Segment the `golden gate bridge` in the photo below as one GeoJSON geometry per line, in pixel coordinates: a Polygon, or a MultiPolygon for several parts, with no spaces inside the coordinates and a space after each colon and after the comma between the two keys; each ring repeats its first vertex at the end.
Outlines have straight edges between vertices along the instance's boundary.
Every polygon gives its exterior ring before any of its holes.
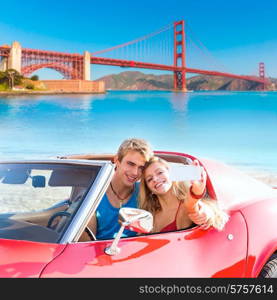
{"type": "Polygon", "coordinates": [[[197,68],[189,66],[187,57],[189,53],[188,48],[189,44],[185,30],[185,21],[181,20],[167,26],[153,33],[144,36],[135,40],[106,49],[91,53],[86,51],[82,54],[60,52],[35,49],[22,48],[18,42],[14,42],[11,46],[0,46],[0,70],[11,68],[15,69],[25,76],[29,76],[34,72],[40,69],[47,68],[53,69],[63,75],[64,79],[69,79],[90,80],[90,65],[103,65],[158,70],[173,72],[174,90],[186,91],[186,74],[189,73],[216,76],[220,76],[251,81],[257,83],[258,89],[265,90],[270,83],[269,79],[265,75],[265,67],[263,62],[259,62],[258,75],[244,75],[234,74],[230,72],[216,70],[197,68]],[[103,57],[108,55],[113,57],[103,57]],[[164,37],[160,38],[161,34],[164,37]]]}

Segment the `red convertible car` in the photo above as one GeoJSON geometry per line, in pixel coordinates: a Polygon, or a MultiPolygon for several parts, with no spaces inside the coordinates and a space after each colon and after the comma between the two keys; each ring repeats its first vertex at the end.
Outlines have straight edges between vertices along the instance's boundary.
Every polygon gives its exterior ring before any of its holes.
{"type": "MultiPolygon", "coordinates": [[[[0,277],[141,277],[189,277],[249,277],[277,277],[277,190],[244,174],[234,168],[214,160],[197,158],[207,173],[207,192],[226,210],[230,217],[222,232],[212,228],[204,231],[200,226],[164,233],[149,233],[152,225],[152,214],[141,210],[121,210],[122,227],[127,226],[140,234],[133,237],[121,237],[120,232],[114,240],[96,240],[95,236],[88,229],[87,225],[91,217],[95,212],[108,186],[114,172],[113,155],[79,155],[40,161],[5,161],[0,164],[0,277]],[[91,239],[82,243],[80,238],[87,231],[91,239]]],[[[156,151],[156,154],[173,164],[187,165],[196,157],[181,153],[156,151]]]]}

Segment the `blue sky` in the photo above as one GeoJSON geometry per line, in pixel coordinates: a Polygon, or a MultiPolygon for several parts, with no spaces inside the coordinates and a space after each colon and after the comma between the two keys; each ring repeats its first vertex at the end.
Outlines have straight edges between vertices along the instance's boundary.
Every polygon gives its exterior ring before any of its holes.
{"type": "MultiPolygon", "coordinates": [[[[266,76],[277,77],[277,1],[273,0],[254,1],[244,0],[223,1],[215,0],[208,1],[202,0],[195,1],[187,0],[170,0],[110,1],[85,1],[33,1],[9,0],[1,3],[0,34],[0,45],[10,44],[15,40],[19,41],[23,47],[74,53],[93,52],[107,48],[130,41],[155,31],[175,21],[184,19],[197,38],[202,42],[212,55],[231,72],[238,74],[253,74],[257,71],[259,61],[265,62],[266,76]]],[[[122,68],[98,66],[92,66],[92,79],[96,79],[104,75],[121,72],[122,68]]],[[[39,71],[40,78],[48,76],[58,78],[59,76],[56,71],[39,71]]],[[[156,71],[147,71],[152,73],[156,71]]]]}

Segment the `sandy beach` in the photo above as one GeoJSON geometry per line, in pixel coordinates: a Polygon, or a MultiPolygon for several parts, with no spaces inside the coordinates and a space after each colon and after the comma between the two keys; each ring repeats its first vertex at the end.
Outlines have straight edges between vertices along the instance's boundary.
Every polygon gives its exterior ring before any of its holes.
{"type": "Polygon", "coordinates": [[[245,173],[254,178],[262,182],[267,184],[268,185],[276,188],[277,190],[277,174],[267,172],[257,171],[247,171],[249,172],[245,172],[245,173]]]}

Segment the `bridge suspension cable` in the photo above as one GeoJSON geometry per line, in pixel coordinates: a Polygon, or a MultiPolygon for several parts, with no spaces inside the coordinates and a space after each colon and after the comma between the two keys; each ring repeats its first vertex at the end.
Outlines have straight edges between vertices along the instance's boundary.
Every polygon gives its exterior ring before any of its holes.
{"type": "Polygon", "coordinates": [[[112,58],[124,60],[136,61],[148,63],[154,63],[168,65],[173,65],[173,28],[174,24],[168,24],[168,25],[156,31],[126,43],[121,44],[110,48],[95,52],[91,52],[91,56],[96,58],[100,56],[104,58],[112,58]]]}
{"type": "Polygon", "coordinates": [[[136,39],[119,45],[113,47],[98,51],[90,53],[90,54],[95,56],[104,53],[109,52],[113,50],[137,43],[155,36],[161,33],[170,29],[171,28],[173,28],[173,24],[168,24],[168,25],[164,27],[159,30],[136,39]]]}
{"type": "Polygon", "coordinates": [[[207,69],[215,69],[220,70],[223,72],[229,72],[230,74],[230,70],[217,59],[213,56],[211,52],[196,35],[188,24],[186,24],[187,32],[186,36],[187,38],[186,44],[187,50],[187,60],[190,65],[190,66],[197,67],[201,66],[201,69],[206,68],[204,67],[205,65],[207,69]],[[199,56],[193,55],[194,51],[193,52],[192,48],[196,49],[196,50],[199,54],[199,56]],[[199,66],[196,64],[200,63],[200,65],[199,66]],[[201,57],[201,60],[198,58],[201,57]]]}

